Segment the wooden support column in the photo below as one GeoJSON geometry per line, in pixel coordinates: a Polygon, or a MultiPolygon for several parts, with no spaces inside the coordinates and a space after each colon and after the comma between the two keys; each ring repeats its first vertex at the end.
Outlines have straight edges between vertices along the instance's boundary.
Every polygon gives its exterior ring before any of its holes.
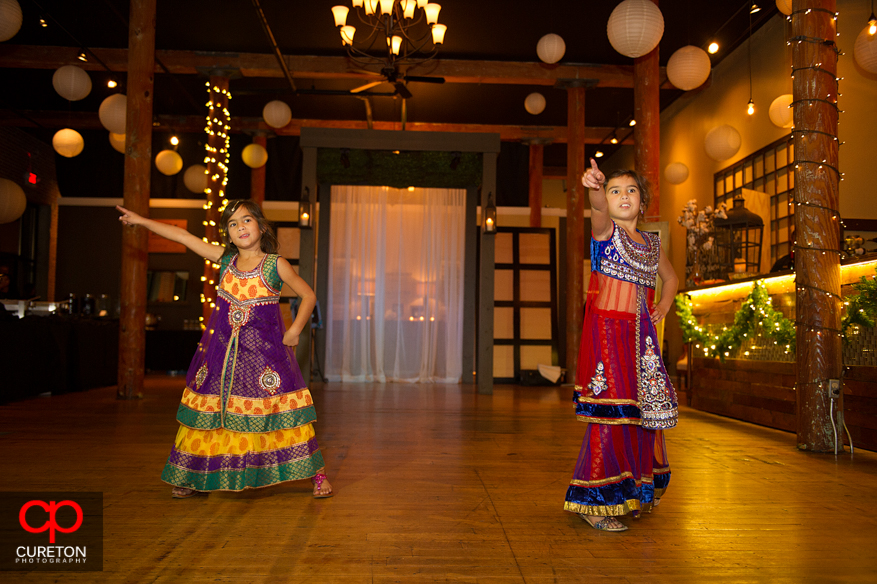
{"type": "MultiPolygon", "coordinates": [[[[250,198],[261,206],[264,202],[265,198],[266,174],[267,164],[257,168],[251,169],[251,185],[250,198]]],[[[264,133],[259,133],[253,136],[252,143],[257,144],[265,148],[267,147],[267,138],[264,133]]]]}
{"type": "MultiPolygon", "coordinates": [[[[659,221],[660,217],[660,102],[659,91],[660,81],[659,48],[657,47],[649,53],[634,60],[634,118],[636,122],[634,129],[634,169],[649,181],[652,191],[652,197],[645,215],[645,222],[659,221]]],[[[658,5],[657,0],[652,1],[658,5]]]]}
{"type": "MultiPolygon", "coordinates": [[[[316,234],[313,228],[300,229],[300,257],[298,269],[299,276],[313,289],[315,288],[316,262],[316,234]]],[[[307,188],[312,205],[312,212],[311,225],[318,224],[322,219],[322,212],[313,217],[316,207],[315,203],[319,200],[317,182],[317,147],[303,147],[302,178],[302,196],[307,188]]],[[[296,357],[304,380],[307,385],[311,378],[311,330],[309,326],[300,336],[299,343],[296,349],[296,357]]]]}
{"type": "MultiPolygon", "coordinates": [[[[126,149],[124,168],[123,204],[127,208],[144,216],[149,216],[150,179],[152,156],[151,144],[154,85],[156,0],[130,0],[130,10],[127,88],[126,149]]],[[[142,227],[123,227],[120,301],[120,340],[117,397],[124,400],[139,397],[142,393],[145,359],[146,278],[148,257],[147,244],[147,230],[142,227]]]]}
{"type": "Polygon", "coordinates": [[[585,244],[584,221],[585,201],[588,195],[587,190],[580,182],[585,170],[585,88],[583,84],[572,83],[567,87],[568,101],[567,187],[567,239],[566,262],[567,281],[566,292],[566,357],[567,381],[575,380],[583,324],[584,292],[584,248],[585,244]]]}
{"type": "MultiPolygon", "coordinates": [[[[795,0],[792,21],[793,37],[807,40],[793,44],[793,85],[795,180],[795,225],[797,236],[795,247],[796,295],[796,362],[797,440],[799,449],[817,452],[833,452],[835,436],[830,415],[831,404],[830,379],[840,380],[843,367],[840,331],[841,313],[840,283],[838,189],[839,185],[837,127],[838,120],[836,75],[837,71],[835,4],[835,0],[795,0]]],[[[833,407],[841,413],[843,408],[843,388],[833,407]]]]}
{"type": "Polygon", "coordinates": [[[481,226],[479,230],[480,241],[478,334],[477,351],[477,371],[476,378],[478,394],[493,394],[494,338],[494,307],[495,297],[494,293],[495,265],[495,234],[487,234],[483,232],[484,211],[487,207],[489,198],[492,194],[494,205],[496,200],[496,172],[497,152],[483,152],[483,159],[481,203],[481,226]]]}
{"type": "Polygon", "coordinates": [[[531,141],[529,145],[529,196],[530,218],[530,227],[541,227],[542,199],[543,167],[544,144],[541,142],[531,141]]]}
{"type": "MultiPolygon", "coordinates": [[[[229,79],[226,75],[210,75],[208,91],[210,107],[208,115],[208,132],[206,149],[207,161],[206,215],[205,238],[212,243],[221,243],[219,225],[224,196],[227,173],[229,138],[227,133],[230,126],[230,116],[228,112],[229,101],[228,97],[229,79]]],[[[215,306],[218,271],[210,261],[205,260],[202,299],[202,324],[206,326],[211,313],[215,306]]]]}

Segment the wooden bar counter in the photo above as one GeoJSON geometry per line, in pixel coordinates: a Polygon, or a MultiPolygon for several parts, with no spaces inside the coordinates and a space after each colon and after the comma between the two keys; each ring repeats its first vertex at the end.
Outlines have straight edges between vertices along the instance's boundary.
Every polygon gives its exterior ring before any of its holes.
{"type": "MultiPolygon", "coordinates": [[[[794,350],[779,345],[760,334],[747,339],[741,347],[725,356],[723,361],[716,357],[705,355],[704,348],[696,343],[691,344],[690,384],[681,399],[693,408],[792,432],[796,431],[796,367],[794,350]]],[[[877,328],[853,327],[843,346],[844,372],[842,382],[845,421],[855,447],[877,450],[877,328]]],[[[683,292],[691,297],[692,311],[699,325],[716,334],[733,324],[735,315],[752,289],[756,280],[764,280],[774,308],[790,320],[795,321],[795,273],[790,271],[764,275],[748,279],[687,290],[683,292]]],[[[855,293],[851,287],[863,276],[873,277],[877,266],[877,253],[846,261],[841,265],[842,294],[844,298],[855,293]]],[[[848,444],[846,433],[841,430],[844,442],[848,444]]]]}

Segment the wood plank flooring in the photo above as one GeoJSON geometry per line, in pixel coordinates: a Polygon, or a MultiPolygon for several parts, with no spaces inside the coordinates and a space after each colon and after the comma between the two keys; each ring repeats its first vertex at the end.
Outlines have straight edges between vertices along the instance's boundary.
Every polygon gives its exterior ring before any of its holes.
{"type": "Polygon", "coordinates": [[[667,493],[654,513],[638,520],[622,519],[631,529],[619,534],[597,532],[561,507],[585,427],[574,419],[570,389],[497,386],[493,396],[477,395],[472,386],[377,384],[329,384],[312,387],[319,418],[315,428],[337,496],[314,501],[309,481],[258,490],[175,500],[159,477],[176,430],[174,418],[184,379],[150,376],[141,401],[116,401],[113,388],[14,403],[0,407],[0,444],[5,455],[0,490],[102,491],[104,495],[105,560],[103,573],[0,573],[0,582],[263,583],[382,583],[459,582],[484,584],[570,582],[777,582],[877,582],[877,519],[872,508],[877,478],[877,453],[861,451],[836,457],[797,452],[794,435],[683,408],[680,426],[666,434],[673,476],[667,493]]]}

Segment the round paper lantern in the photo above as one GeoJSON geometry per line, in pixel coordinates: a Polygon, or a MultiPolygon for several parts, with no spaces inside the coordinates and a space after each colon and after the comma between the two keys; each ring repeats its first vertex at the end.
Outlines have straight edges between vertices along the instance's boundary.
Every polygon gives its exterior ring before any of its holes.
{"type": "Polygon", "coordinates": [[[8,179],[0,178],[0,224],[9,223],[18,220],[24,212],[27,204],[25,193],[18,184],[8,179]]]}
{"type": "Polygon", "coordinates": [[[109,132],[109,141],[112,147],[117,151],[124,154],[126,145],[126,135],[109,132]]]}
{"type": "Polygon", "coordinates": [[[196,194],[204,193],[207,187],[207,170],[205,166],[196,164],[189,167],[184,174],[184,183],[187,189],[196,194]]]}
{"type": "Polygon", "coordinates": [[[668,182],[675,185],[680,184],[686,181],[689,175],[689,170],[687,166],[680,162],[675,162],[670,164],[665,168],[664,175],[668,182]]]}
{"type": "Polygon", "coordinates": [[[779,11],[783,14],[788,16],[792,14],[792,0],[776,0],[776,5],[779,11]]]}
{"type": "Polygon", "coordinates": [[[543,95],[537,92],[535,92],[528,95],[525,100],[525,108],[527,112],[533,115],[537,115],[544,111],[546,105],[546,101],[543,95]]]}
{"type": "Polygon", "coordinates": [[[607,32],[609,40],[615,50],[624,55],[633,58],[637,58],[650,52],[657,46],[661,39],[664,28],[664,21],[660,9],[650,0],[624,0],[612,11],[607,24],[607,32]]]}
{"type": "Polygon", "coordinates": [[[58,94],[62,97],[70,101],[77,101],[86,97],[90,92],[92,88],[92,83],[89,74],[79,67],[74,65],[61,66],[55,72],[52,80],[53,86],[58,94]]]}
{"type": "Polygon", "coordinates": [[[22,24],[23,18],[21,8],[16,0],[0,0],[0,42],[9,40],[17,34],[22,24]]]}
{"type": "Polygon", "coordinates": [[[871,73],[877,74],[877,35],[872,36],[868,34],[868,27],[865,27],[859,34],[854,45],[854,57],[859,66],[871,73]]]}
{"type": "Polygon", "coordinates": [[[710,130],[705,137],[705,150],[709,157],[717,161],[722,161],[730,158],[736,154],[741,146],[742,140],[738,131],[730,125],[721,125],[710,130]]]}
{"type": "Polygon", "coordinates": [[[708,54],[702,49],[695,46],[690,45],[679,48],[670,58],[667,65],[667,75],[672,84],[680,89],[687,91],[701,86],[709,76],[711,68],[711,64],[708,54]]]}
{"type": "Polygon", "coordinates": [[[163,174],[169,176],[174,175],[181,171],[183,166],[183,161],[181,157],[176,151],[167,149],[159,152],[155,158],[155,163],[158,170],[163,174]]]}
{"type": "Polygon", "coordinates": [[[793,111],[790,106],[793,100],[793,94],[785,94],[776,98],[771,104],[769,110],[769,116],[772,123],[781,128],[791,128],[793,125],[793,111]]]}
{"type": "Polygon", "coordinates": [[[551,33],[545,35],[538,41],[536,50],[539,58],[546,63],[556,63],[562,58],[565,52],[565,42],[559,35],[551,33]]]}
{"type": "Polygon", "coordinates": [[[127,99],[125,94],[115,94],[104,99],[99,108],[99,117],[100,121],[105,128],[111,132],[118,134],[124,134],[126,131],[126,121],[127,99]]]}
{"type": "Polygon", "coordinates": [[[72,129],[66,128],[57,132],[53,137],[52,143],[54,148],[57,153],[65,157],[70,158],[74,157],[81,153],[84,147],[84,139],[78,132],[72,129]]]}
{"type": "Polygon", "coordinates": [[[286,126],[291,120],[291,108],[284,102],[277,99],[266,104],[263,109],[263,118],[268,125],[275,128],[281,128],[286,126]]]}
{"type": "Polygon", "coordinates": [[[266,164],[268,157],[268,153],[264,147],[256,143],[252,143],[243,148],[242,156],[244,163],[251,168],[260,168],[266,164]]]}

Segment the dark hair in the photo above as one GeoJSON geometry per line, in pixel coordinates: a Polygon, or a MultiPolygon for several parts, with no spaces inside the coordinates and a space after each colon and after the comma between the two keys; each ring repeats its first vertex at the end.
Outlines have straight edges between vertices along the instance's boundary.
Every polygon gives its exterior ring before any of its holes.
{"type": "Polygon", "coordinates": [[[248,212],[257,222],[261,233],[260,246],[262,251],[270,254],[277,253],[278,241],[269,221],[265,217],[259,205],[250,199],[229,200],[222,213],[219,226],[220,235],[225,249],[224,256],[231,255],[238,253],[238,249],[231,240],[228,231],[228,224],[232,215],[243,206],[248,212]]]}
{"type": "Polygon", "coordinates": [[[644,215],[650,203],[651,197],[651,187],[649,181],[645,177],[633,170],[625,169],[619,169],[608,175],[604,184],[608,184],[610,180],[624,176],[627,176],[633,179],[640,193],[640,199],[641,205],[640,214],[644,215]]]}

